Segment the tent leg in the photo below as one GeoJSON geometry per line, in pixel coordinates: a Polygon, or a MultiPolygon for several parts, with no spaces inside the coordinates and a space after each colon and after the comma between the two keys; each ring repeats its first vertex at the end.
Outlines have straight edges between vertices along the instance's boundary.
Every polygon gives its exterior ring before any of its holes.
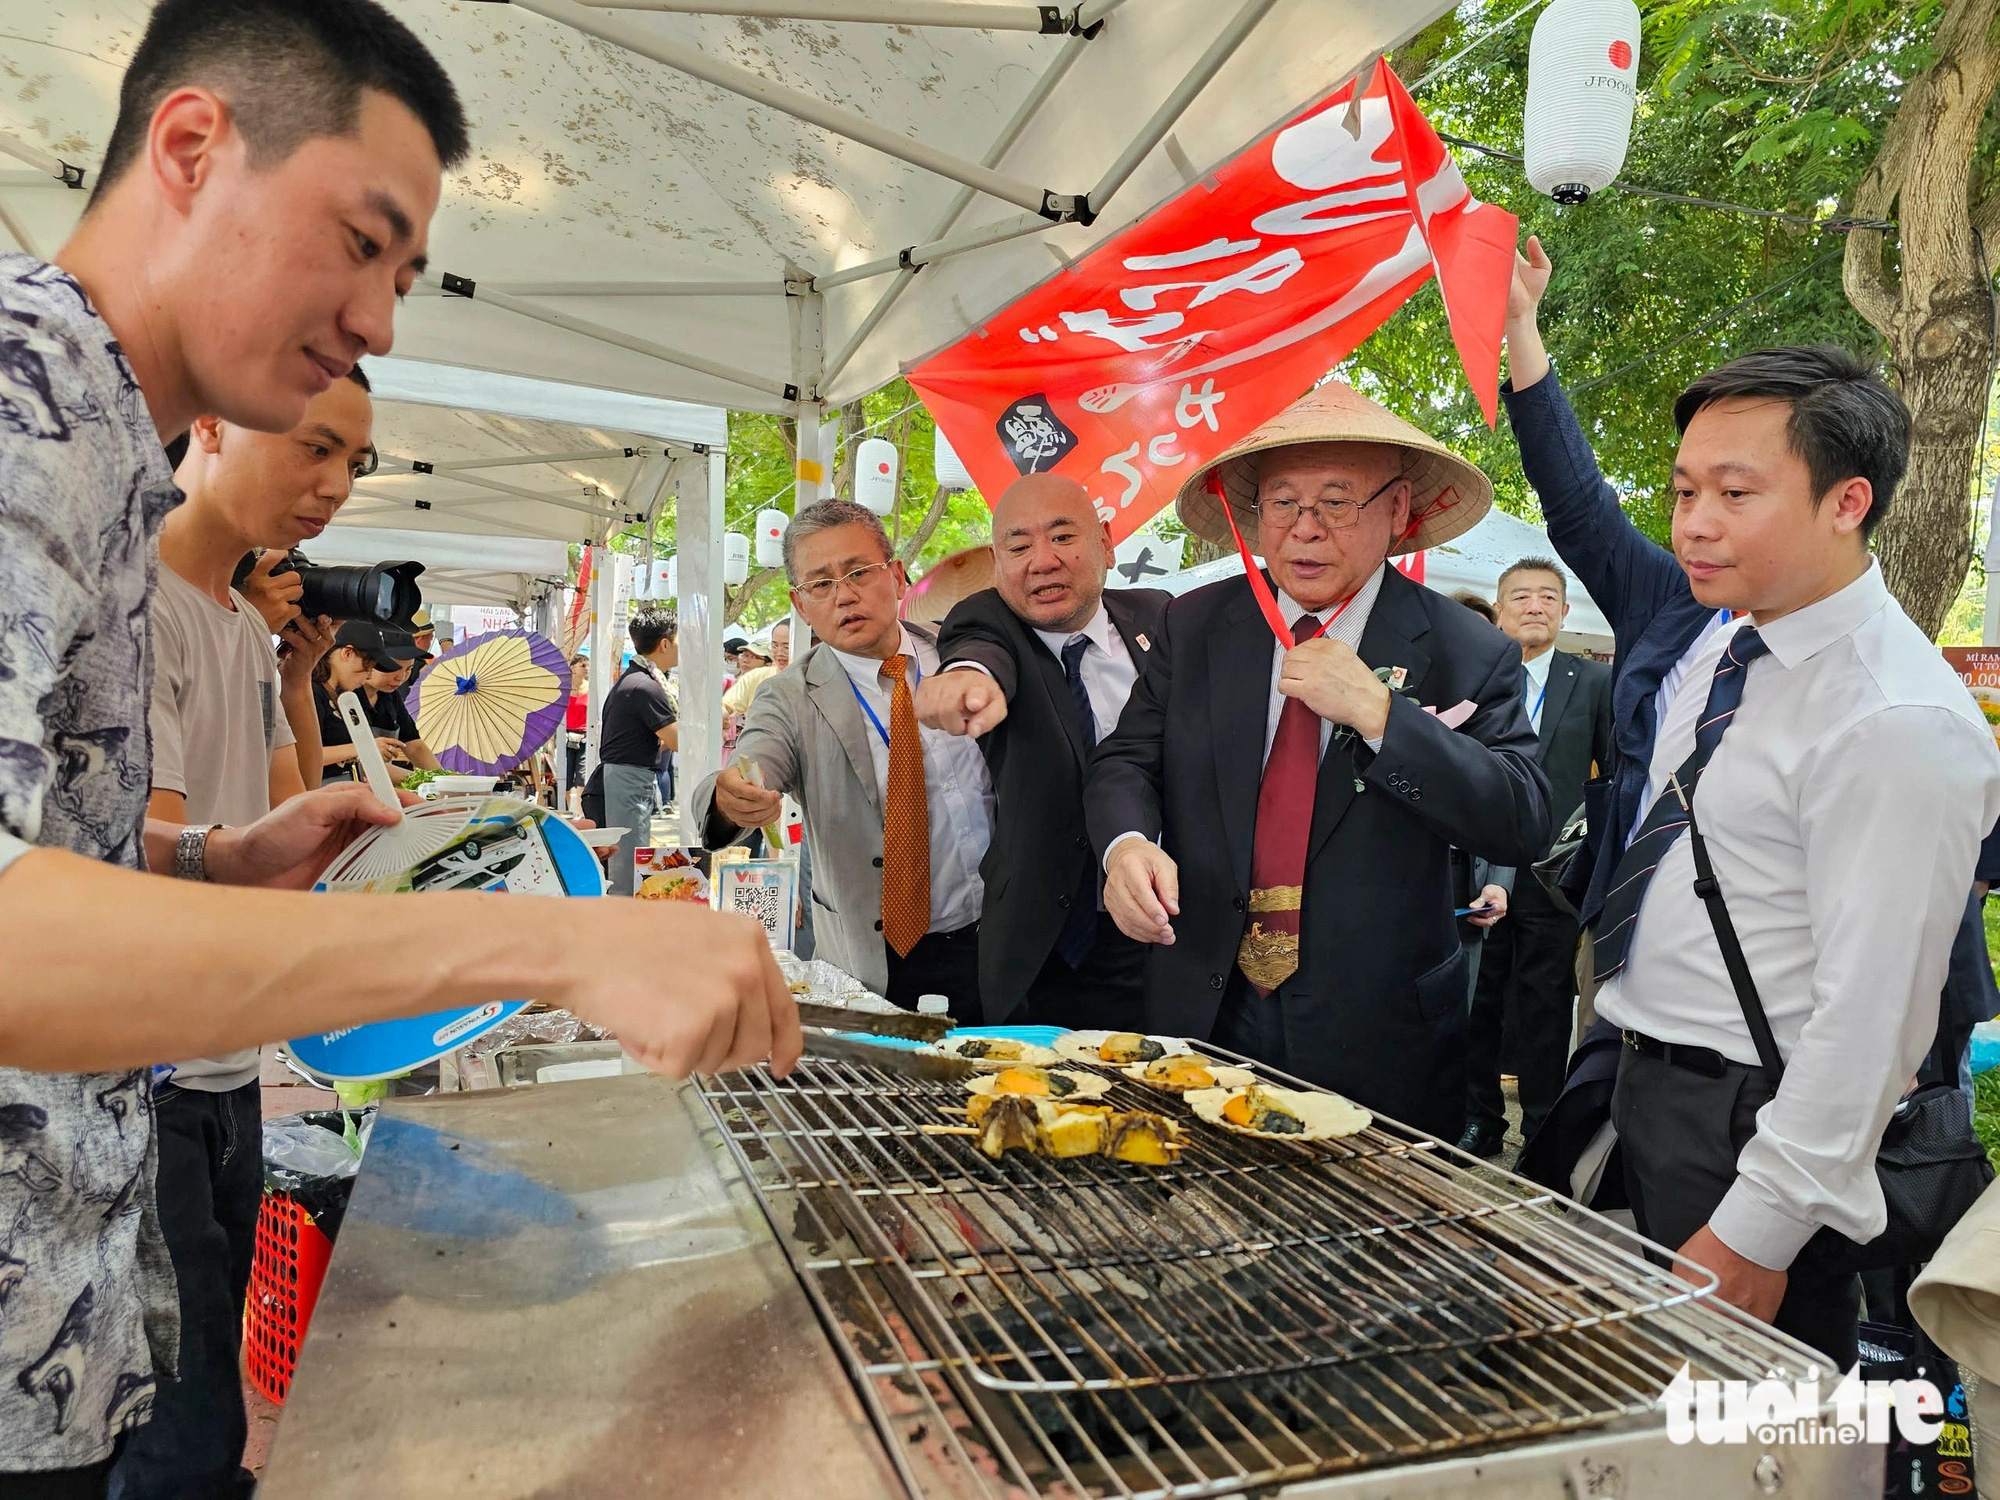
{"type": "Polygon", "coordinates": [[[721,690],[723,619],[726,590],[723,580],[723,541],[726,488],[726,454],[713,449],[706,458],[676,462],[676,502],[680,637],[680,728],[677,785],[684,843],[694,847],[702,842],[702,831],[694,819],[692,788],[720,768],[722,751],[721,690]]]}
{"type": "Polygon", "coordinates": [[[824,363],[824,297],[801,271],[790,280],[795,292],[790,299],[793,380],[798,391],[794,514],[830,495],[832,453],[822,451],[820,432],[827,410],[819,395],[824,363]]]}
{"type": "Polygon", "coordinates": [[[616,639],[613,619],[616,600],[616,554],[607,546],[600,543],[595,548],[591,604],[592,622],[590,633],[591,652],[584,773],[587,779],[598,765],[603,704],[617,679],[623,642],[616,639]]]}

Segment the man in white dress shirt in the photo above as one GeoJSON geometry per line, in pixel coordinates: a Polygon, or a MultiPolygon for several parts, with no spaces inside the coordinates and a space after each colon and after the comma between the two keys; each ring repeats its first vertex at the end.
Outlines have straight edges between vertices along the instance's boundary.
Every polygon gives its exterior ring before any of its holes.
{"type": "Polygon", "coordinates": [[[1910,419],[1899,397],[1856,358],[1831,347],[1760,350],[1699,379],[1675,403],[1682,441],[1673,472],[1673,559],[1624,519],[1554,381],[1534,320],[1550,265],[1531,239],[1508,310],[1509,410],[1529,475],[1554,515],[1550,533],[1620,632],[1621,651],[1669,608],[1689,612],[1688,644],[1661,680],[1640,811],[1612,859],[1593,933],[1598,1010],[1625,1038],[1611,1107],[1639,1229],[1719,1277],[1724,1298],[1850,1365],[1855,1357],[1859,1282],[1838,1270],[1839,1236],[1867,1242],[1887,1221],[1873,1162],[1886,1122],[1932,1043],[1948,956],[1981,837],[2000,813],[2000,753],[1960,681],[1887,591],[1867,544],[1906,468],[1910,419]],[[1785,1067],[1775,1092],[1763,1069],[1695,882],[1681,791],[1688,793],[1785,1067]]]}
{"type": "Polygon", "coordinates": [[[783,793],[799,800],[813,854],[812,899],[816,953],[898,1004],[912,1009],[923,993],[943,994],[961,1023],[983,1019],[978,986],[979,921],[984,890],[979,871],[989,838],[992,796],[983,755],[973,741],[918,725],[913,694],[940,666],[934,633],[902,622],[898,606],[909,584],[878,517],[853,502],[834,500],[802,510],[785,530],[784,553],[793,602],[816,642],[792,667],[765,681],[751,706],[729,765],[696,789],[693,806],[712,848],[777,819],[783,793]]]}

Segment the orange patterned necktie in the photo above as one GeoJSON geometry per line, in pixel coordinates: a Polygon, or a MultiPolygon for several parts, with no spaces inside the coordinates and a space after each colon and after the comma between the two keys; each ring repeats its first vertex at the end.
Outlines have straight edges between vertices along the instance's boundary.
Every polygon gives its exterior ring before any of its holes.
{"type": "Polygon", "coordinates": [[[899,654],[886,659],[880,671],[893,682],[885,806],[882,929],[887,942],[900,958],[906,956],[929,929],[931,918],[930,837],[922,744],[906,674],[909,657],[899,654]]]}

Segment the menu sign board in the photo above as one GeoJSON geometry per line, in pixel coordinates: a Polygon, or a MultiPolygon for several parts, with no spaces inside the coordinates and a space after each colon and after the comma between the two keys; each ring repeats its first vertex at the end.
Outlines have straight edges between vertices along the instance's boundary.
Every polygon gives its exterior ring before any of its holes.
{"type": "Polygon", "coordinates": [[[2000,742],[2000,647],[1942,647],[1946,660],[1959,673],[1995,734],[1996,742],[2000,742]]]}

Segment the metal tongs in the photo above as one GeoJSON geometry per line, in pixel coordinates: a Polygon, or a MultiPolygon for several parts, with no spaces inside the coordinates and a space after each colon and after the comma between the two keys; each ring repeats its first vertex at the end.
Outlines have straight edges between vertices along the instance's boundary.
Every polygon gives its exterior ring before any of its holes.
{"type": "Polygon", "coordinates": [[[950,1031],[953,1023],[948,1016],[895,1011],[866,1010],[800,1000],[798,1004],[801,1024],[836,1031],[901,1038],[926,1043],[936,1042],[950,1031]]]}

